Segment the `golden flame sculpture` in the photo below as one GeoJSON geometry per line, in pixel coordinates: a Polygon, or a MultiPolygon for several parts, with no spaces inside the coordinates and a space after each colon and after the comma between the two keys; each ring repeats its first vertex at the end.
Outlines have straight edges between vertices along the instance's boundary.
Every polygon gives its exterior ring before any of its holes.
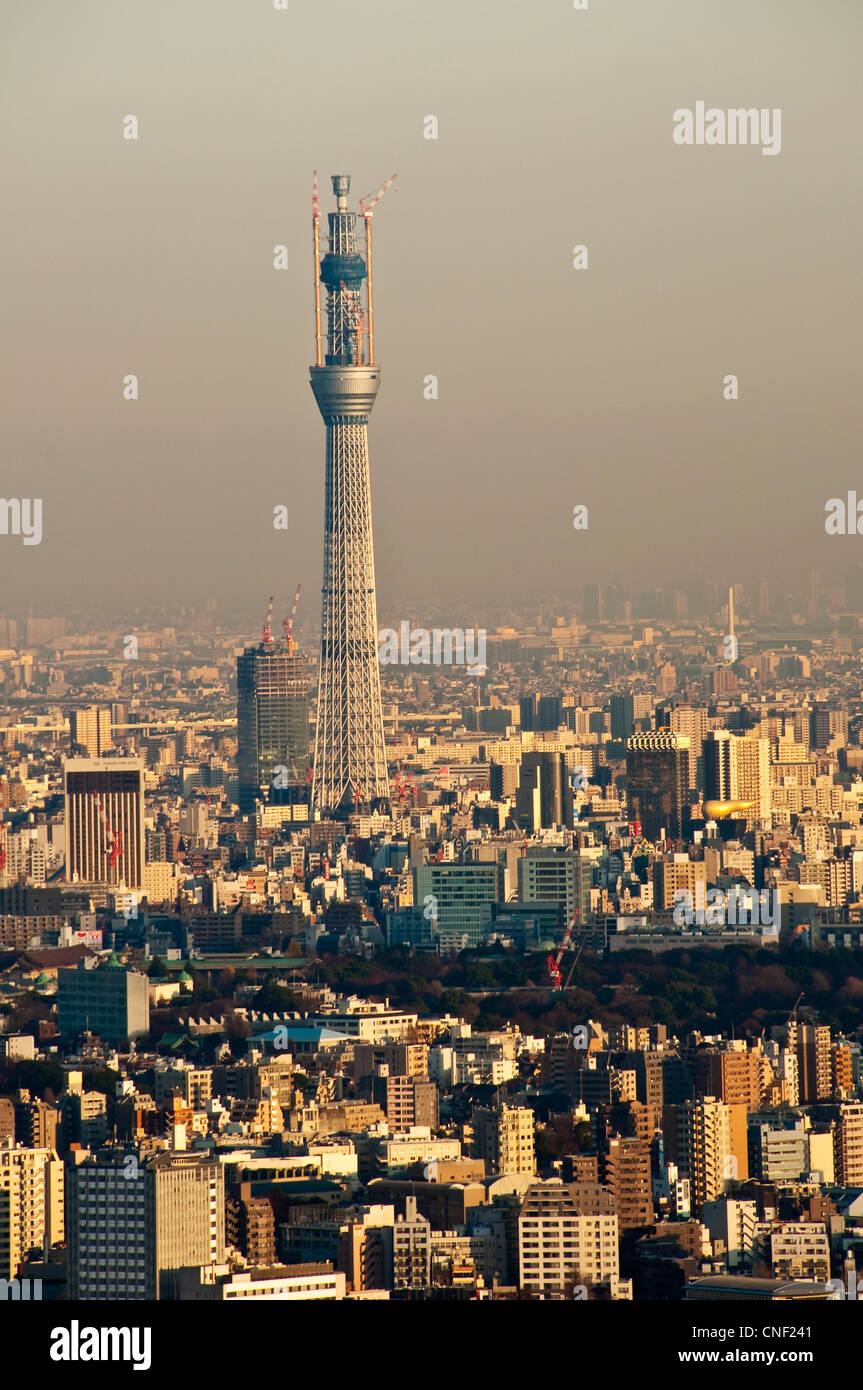
{"type": "Polygon", "coordinates": [[[739,815],[755,807],[756,803],[745,803],[741,801],[730,801],[708,800],[703,803],[703,811],[706,820],[718,821],[733,815],[739,815]]]}

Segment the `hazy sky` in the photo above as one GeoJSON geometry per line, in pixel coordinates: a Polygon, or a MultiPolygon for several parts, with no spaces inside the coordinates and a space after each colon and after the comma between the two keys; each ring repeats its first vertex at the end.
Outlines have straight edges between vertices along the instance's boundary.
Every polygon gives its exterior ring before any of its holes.
{"type": "Polygon", "coordinates": [[[312,169],[320,170],[323,213],[331,208],[330,173],[351,173],[355,198],[400,175],[375,214],[376,347],[384,378],[370,427],[379,617],[396,620],[404,603],[419,619],[424,598],[527,601],[541,594],[580,595],[584,583],[620,576],[644,587],[711,574],[721,582],[819,568],[825,576],[863,562],[863,538],[825,535],[825,501],[863,484],[860,461],[861,3],[849,0],[591,0],[583,13],[568,0],[290,0],[286,13],[261,0],[5,0],[0,21],[0,116],[3,186],[2,495],[43,498],[43,543],[0,535],[0,611],[20,613],[28,604],[248,599],[258,626],[270,592],[286,612],[298,580],[317,618],[321,577],[324,432],[307,380],[314,347],[310,203],[312,169]],[[759,147],[675,146],[672,113],[701,101],[718,108],[781,108],[781,153],[766,158],[759,147]],[[272,529],[273,506],[289,505],[288,533],[272,529]],[[139,376],[140,400],[123,401],[123,376],[139,376]],[[572,530],[574,505],[589,506],[589,531],[572,530]],[[738,375],[740,400],[723,401],[723,377],[738,375]],[[289,270],[273,270],[274,244],[289,246],[289,270]],[[589,270],[572,269],[574,244],[588,245],[589,270]],[[439,376],[439,400],[423,399],[425,375],[439,376]],[[138,141],[123,139],[124,116],[139,119],[138,141]],[[439,119],[439,139],[422,137],[428,114],[439,119]]]}

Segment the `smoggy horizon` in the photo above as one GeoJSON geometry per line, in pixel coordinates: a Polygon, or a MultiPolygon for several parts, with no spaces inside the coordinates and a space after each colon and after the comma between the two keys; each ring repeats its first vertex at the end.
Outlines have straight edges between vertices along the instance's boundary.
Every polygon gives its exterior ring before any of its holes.
{"type": "Polygon", "coordinates": [[[856,489],[859,180],[852,180],[863,99],[852,75],[862,19],[837,0],[816,8],[793,0],[732,0],[722,7],[670,0],[540,6],[333,0],[323,8],[238,8],[219,0],[112,10],[86,0],[70,11],[35,0],[13,0],[1,20],[7,203],[3,242],[9,277],[4,354],[5,498],[41,499],[41,540],[0,533],[2,613],[206,602],[262,616],[271,592],[287,610],[300,581],[308,626],[319,623],[323,536],[324,429],[308,384],[314,353],[311,223],[312,170],[318,169],[322,219],[333,207],[330,174],[351,174],[350,207],[399,172],[375,213],[375,344],[383,381],[369,428],[378,608],[381,622],[413,612],[577,604],[587,584],[620,582],[638,591],[708,581],[800,591],[813,568],[827,588],[863,564],[863,537],[825,529],[831,503],[856,489]],[[743,108],[767,116],[745,145],[696,143],[700,105],[721,114],[743,108]],[[691,147],[676,142],[682,111],[695,112],[691,147]],[[288,529],[273,528],[274,508],[288,508],[288,529]],[[128,376],[137,377],[138,399],[123,399],[128,376]]]}

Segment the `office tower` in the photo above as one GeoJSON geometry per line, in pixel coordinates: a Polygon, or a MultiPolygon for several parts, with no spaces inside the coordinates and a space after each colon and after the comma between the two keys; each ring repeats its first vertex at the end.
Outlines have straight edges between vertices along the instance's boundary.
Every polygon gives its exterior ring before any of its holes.
{"type": "Polygon", "coordinates": [[[563,723],[563,704],[561,696],[542,695],[538,698],[537,705],[535,729],[539,731],[556,731],[563,723]]]}
{"type": "Polygon", "coordinates": [[[506,901],[505,880],[507,871],[497,863],[478,862],[465,864],[442,863],[419,866],[414,870],[415,886],[415,902],[429,912],[429,916],[439,935],[441,953],[473,947],[479,944],[493,917],[493,904],[506,901]]]}
{"type": "Polygon", "coordinates": [[[769,617],[771,613],[770,590],[768,581],[764,580],[760,582],[758,590],[758,616],[763,619],[769,617]]]}
{"type": "Polygon", "coordinates": [[[615,740],[624,740],[632,735],[634,723],[634,700],[632,696],[612,695],[610,701],[611,736],[615,740]]]}
{"type": "Polygon", "coordinates": [[[534,1174],[536,1170],[534,1140],[534,1111],[527,1107],[511,1107],[506,1105],[495,1108],[476,1108],[473,1113],[475,1155],[484,1162],[487,1176],[534,1174]]]}
{"type": "Polygon", "coordinates": [[[90,758],[101,757],[112,749],[111,724],[111,715],[109,710],[95,706],[70,711],[70,741],[73,753],[90,758]]]}
{"type": "Polygon", "coordinates": [[[586,622],[603,622],[605,618],[605,609],[603,589],[601,585],[585,585],[583,602],[584,606],[584,617],[586,622]]]}
{"type": "Polygon", "coordinates": [[[358,804],[368,807],[389,796],[380,689],[367,423],[380,385],[380,370],[374,360],[373,311],[371,280],[371,216],[365,216],[366,262],[355,250],[356,213],[348,211],[349,175],[335,175],[332,180],[338,210],[329,214],[329,253],[319,260],[317,193],[314,200],[315,299],[316,305],[316,365],[311,368],[311,385],[326,428],[325,521],[320,675],[312,789],[313,806],[327,816],[345,815],[358,804]],[[327,342],[323,363],[320,324],[320,283],[327,291],[327,342]],[[362,284],[368,278],[367,311],[362,308],[362,284]]]}
{"type": "Polygon", "coordinates": [[[148,1225],[151,1213],[147,1198],[147,1181],[144,1168],[135,1153],[104,1149],[93,1157],[81,1150],[70,1154],[66,1173],[67,1195],[66,1211],[70,1299],[77,1300],[151,1300],[157,1297],[148,1225]]]}
{"type": "Polygon", "coordinates": [[[661,705],[656,707],[655,716],[657,729],[666,728],[677,734],[683,735],[690,740],[689,759],[689,789],[693,790],[703,786],[703,767],[702,746],[708,732],[708,711],[706,707],[698,707],[661,705]]]}
{"type": "Polygon", "coordinates": [[[832,1095],[832,1065],[830,1028],[822,1025],[791,1024],[791,1040],[796,1050],[798,1065],[800,1102],[804,1105],[830,1099],[832,1095]]]}
{"type": "Polygon", "coordinates": [[[561,904],[565,922],[570,922],[577,908],[576,929],[584,927],[588,916],[592,871],[590,862],[577,853],[552,846],[528,845],[526,854],[518,859],[518,901],[523,904],[552,902],[561,904]]]}
{"type": "Polygon", "coordinates": [[[673,1136],[668,1133],[669,1149],[676,1146],[676,1152],[669,1152],[669,1157],[679,1164],[681,1175],[690,1181],[693,1205],[697,1214],[703,1204],[722,1195],[728,1182],[736,1175],[731,1143],[729,1107],[711,1096],[697,1101],[688,1101],[675,1107],[676,1130],[673,1136]]]}
{"type": "Polygon", "coordinates": [[[170,1272],[190,1266],[199,1267],[221,1262],[225,1253],[224,1168],[208,1156],[179,1151],[164,1152],[145,1162],[135,1154],[109,1149],[83,1159],[83,1150],[71,1156],[67,1171],[67,1218],[71,1298],[85,1300],[155,1300],[171,1294],[170,1272]]]}
{"type": "Polygon", "coordinates": [[[848,740],[848,714],[846,710],[832,708],[820,702],[815,704],[810,716],[810,746],[814,749],[825,749],[832,740],[842,746],[846,745],[848,740]]]}
{"type": "Polygon", "coordinates": [[[519,720],[521,730],[525,732],[532,732],[536,731],[537,697],[534,693],[520,698],[519,702],[520,716],[519,720]]]}
{"type": "Polygon", "coordinates": [[[619,1229],[612,1196],[598,1185],[587,1183],[564,1184],[559,1179],[530,1185],[525,1194],[518,1217],[519,1285],[523,1291],[548,1297],[564,1296],[568,1284],[616,1286],[619,1275],[619,1229]]]}
{"type": "Polygon", "coordinates": [[[703,744],[704,778],[705,798],[709,800],[752,802],[754,807],[745,816],[748,828],[771,821],[770,740],[751,734],[736,735],[724,729],[708,732],[703,744]]]}
{"type": "Polygon", "coordinates": [[[649,840],[659,840],[664,832],[666,838],[674,840],[684,837],[690,770],[690,741],[686,736],[662,730],[654,733],[637,734],[627,739],[627,764],[628,820],[640,823],[642,834],[649,840]]]}
{"type": "Polygon", "coordinates": [[[564,753],[524,753],[519,768],[519,783],[516,795],[515,818],[520,828],[530,833],[541,828],[550,828],[558,826],[572,827],[573,821],[572,791],[564,753]]]}
{"type": "Polygon", "coordinates": [[[85,1031],[90,1031],[106,1041],[116,1043],[146,1035],[149,1030],[149,983],[146,976],[122,966],[114,954],[97,967],[88,969],[83,959],[73,968],[58,970],[58,1026],[61,1036],[70,1039],[85,1031]]]}
{"type": "Polygon", "coordinates": [[[612,1193],[620,1231],[652,1224],[655,1218],[652,1197],[650,1151],[649,1143],[636,1138],[615,1136],[609,1139],[606,1146],[599,1156],[599,1181],[612,1193]]]}
{"type": "Polygon", "coordinates": [[[96,883],[133,888],[141,888],[144,859],[144,771],[142,761],[132,758],[73,758],[65,762],[66,877],[69,882],[96,883]]]}
{"type": "Polygon", "coordinates": [[[37,1147],[17,1147],[8,1139],[0,1144],[0,1279],[15,1279],[18,1275],[20,1266],[33,1251],[41,1255],[44,1245],[55,1245],[64,1239],[63,1198],[63,1165],[53,1148],[37,1147]]]}
{"type": "Polygon", "coordinates": [[[239,808],[244,815],[254,811],[256,800],[270,800],[276,804],[305,800],[309,759],[309,681],[306,658],[295,650],[291,634],[284,643],[273,639],[268,618],[260,644],[248,646],[237,660],[237,713],[239,808]]]}

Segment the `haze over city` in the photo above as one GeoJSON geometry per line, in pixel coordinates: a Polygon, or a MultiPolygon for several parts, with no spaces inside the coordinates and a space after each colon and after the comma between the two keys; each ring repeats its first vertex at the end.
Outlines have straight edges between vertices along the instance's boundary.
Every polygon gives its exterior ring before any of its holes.
{"type": "Polygon", "coordinates": [[[531,602],[616,578],[650,587],[707,572],[719,582],[791,579],[800,555],[827,577],[857,563],[856,541],[824,534],[824,502],[853,488],[860,425],[858,371],[860,181],[855,179],[861,104],[852,31],[861,21],[844,4],[737,0],[716,6],[627,0],[577,13],[566,3],[293,3],[286,13],[216,0],[126,6],[29,2],[4,7],[1,112],[5,135],[4,493],[45,499],[41,545],[0,544],[0,584],[12,604],[104,602],[243,600],[256,612],[266,593],[320,585],[322,430],[307,381],[312,354],[311,177],[350,169],[356,197],[399,175],[377,214],[377,352],[384,375],[370,439],[379,603],[531,602]],[[782,153],[766,160],[756,148],[683,149],[673,142],[673,112],[702,98],[720,105],[783,108],[782,153]],[[589,530],[572,531],[574,505],[589,506],[589,530]],[[123,139],[123,118],[132,112],[141,124],[137,141],[123,139]],[[272,529],[275,505],[289,506],[289,530],[272,529]],[[139,376],[139,400],[122,398],[126,374],[139,376]],[[738,375],[739,400],[722,399],[726,374],[738,375]],[[589,269],[573,270],[574,245],[588,246],[589,269]],[[273,269],[273,246],[287,246],[288,269],[273,269]],[[423,398],[427,375],[438,377],[438,400],[423,398]],[[423,138],[427,114],[438,118],[438,139],[423,138]]]}
{"type": "MultiPolygon", "coordinates": [[[[859,495],[860,14],[838,0],[542,0],[423,5],[414,0],[83,0],[74,6],[12,0],[0,22],[0,125],[5,131],[4,467],[0,503],[0,1297],[30,1364],[99,1361],[176,1379],[178,1345],[204,1378],[267,1375],[285,1340],[284,1303],[316,1304],[290,1320],[290,1370],[354,1382],[358,1355],[397,1350],[404,1304],[499,1303],[577,1302],[579,1341],[622,1375],[704,1362],[826,1368],[853,1352],[854,1328],[832,1304],[863,1299],[863,484],[859,495]],[[352,1338],[351,1307],[372,1302],[379,1321],[352,1338]]],[[[477,1314],[467,1379],[493,1380],[510,1343],[477,1314]]],[[[525,1353],[545,1367],[555,1323],[525,1353]]],[[[453,1378],[451,1342],[428,1373],[453,1378]]]]}

